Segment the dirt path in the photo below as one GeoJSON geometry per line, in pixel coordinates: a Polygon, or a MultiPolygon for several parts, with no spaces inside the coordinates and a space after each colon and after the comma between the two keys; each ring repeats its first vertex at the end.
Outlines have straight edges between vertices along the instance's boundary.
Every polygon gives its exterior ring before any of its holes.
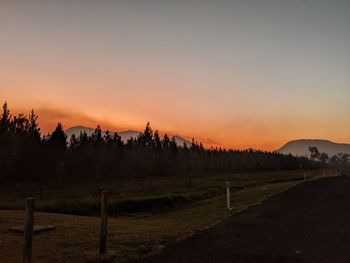
{"type": "Polygon", "coordinates": [[[216,263],[227,262],[237,263],[242,262],[327,262],[350,262],[350,178],[341,176],[306,182],[268,199],[260,205],[253,206],[244,211],[213,227],[165,249],[162,254],[143,260],[142,263],[170,262],[212,262],[216,263]]]}

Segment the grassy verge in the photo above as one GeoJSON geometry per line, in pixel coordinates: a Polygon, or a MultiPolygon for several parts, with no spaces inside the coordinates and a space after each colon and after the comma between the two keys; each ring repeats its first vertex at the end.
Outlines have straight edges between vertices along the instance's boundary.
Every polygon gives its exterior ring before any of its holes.
{"type": "MultiPolygon", "coordinates": [[[[99,193],[101,189],[109,189],[109,206],[110,214],[115,215],[134,213],[155,212],[159,210],[170,209],[218,196],[225,192],[225,182],[230,181],[232,186],[231,191],[233,192],[254,187],[261,185],[302,180],[304,178],[303,171],[297,171],[287,171],[214,175],[199,176],[191,178],[191,185],[188,184],[188,178],[163,176],[154,178],[151,185],[148,177],[134,178],[130,178],[126,180],[119,179],[112,182],[86,182],[83,184],[76,185],[65,182],[54,186],[49,184],[44,185],[40,183],[24,184],[18,183],[9,185],[3,184],[0,188],[0,209],[11,209],[16,210],[23,209],[23,198],[26,196],[37,196],[36,210],[40,211],[79,215],[98,215],[99,211],[99,193]],[[43,189],[41,196],[39,191],[34,191],[39,189],[43,189]],[[22,192],[24,188],[28,192],[22,192]]],[[[307,171],[308,178],[315,178],[321,173],[317,170],[307,171]]]]}

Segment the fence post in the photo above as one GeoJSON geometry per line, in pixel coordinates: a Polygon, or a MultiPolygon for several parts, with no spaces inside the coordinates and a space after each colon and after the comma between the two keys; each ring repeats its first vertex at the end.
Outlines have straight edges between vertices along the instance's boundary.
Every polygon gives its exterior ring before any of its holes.
{"type": "Polygon", "coordinates": [[[230,182],[226,182],[226,188],[227,202],[227,209],[231,210],[230,201],[230,182]]]}
{"type": "Polygon", "coordinates": [[[39,199],[42,200],[43,191],[43,187],[41,186],[40,185],[39,199]]]}
{"type": "Polygon", "coordinates": [[[28,198],[26,199],[25,208],[25,213],[24,232],[24,236],[23,257],[23,263],[31,263],[32,261],[32,238],[33,234],[34,218],[34,210],[35,198],[28,198]]]}
{"type": "Polygon", "coordinates": [[[108,191],[102,191],[101,196],[101,219],[100,238],[100,254],[104,254],[106,253],[107,233],[107,226],[108,210],[108,206],[107,199],[108,191]]]}

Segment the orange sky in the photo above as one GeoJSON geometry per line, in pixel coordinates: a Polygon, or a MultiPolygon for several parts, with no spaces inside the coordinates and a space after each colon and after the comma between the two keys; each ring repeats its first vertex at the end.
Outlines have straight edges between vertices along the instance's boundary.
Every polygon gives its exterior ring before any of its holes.
{"type": "Polygon", "coordinates": [[[149,120],[154,129],[202,141],[205,145],[244,149],[249,147],[267,150],[274,150],[290,140],[302,138],[317,138],[350,143],[350,90],[350,18],[348,14],[350,4],[343,1],[285,1],[263,4],[257,0],[248,5],[245,1],[234,1],[219,5],[214,1],[204,1],[200,4],[178,1],[170,2],[154,1],[150,4],[126,2],[90,1],[83,4],[65,0],[53,2],[4,0],[0,2],[0,102],[7,101],[13,112],[28,112],[33,108],[37,111],[41,128],[45,134],[53,128],[59,120],[66,128],[77,125],[95,126],[100,124],[103,129],[118,130],[141,130],[149,120]]]}
{"type": "MultiPolygon", "coordinates": [[[[169,120],[163,121],[164,116],[150,117],[144,121],[138,116],[129,116],[125,119],[116,115],[104,113],[97,113],[93,109],[90,116],[88,111],[86,112],[72,109],[64,110],[54,107],[47,106],[36,107],[36,111],[39,116],[39,122],[43,133],[45,134],[53,130],[59,120],[67,129],[72,126],[81,125],[89,127],[95,127],[100,124],[104,130],[121,131],[130,129],[137,130],[142,130],[149,120],[153,129],[158,129],[161,133],[176,134],[184,137],[189,140],[193,137],[197,140],[202,142],[207,146],[221,147],[239,149],[245,149],[249,147],[266,150],[275,150],[289,140],[301,138],[325,138],[340,142],[349,142],[349,136],[348,129],[342,129],[342,122],[334,120],[333,122],[314,121],[306,116],[300,116],[294,119],[289,118],[283,119],[278,119],[278,116],[262,116],[260,120],[252,119],[248,117],[242,117],[229,121],[211,120],[212,125],[208,125],[207,121],[197,120],[194,121],[186,119],[177,123],[169,120]],[[334,131],[337,127],[338,134],[343,135],[345,139],[334,137],[334,131]]],[[[25,106],[18,108],[14,108],[10,106],[14,115],[20,112],[29,112],[30,106],[25,106]]]]}

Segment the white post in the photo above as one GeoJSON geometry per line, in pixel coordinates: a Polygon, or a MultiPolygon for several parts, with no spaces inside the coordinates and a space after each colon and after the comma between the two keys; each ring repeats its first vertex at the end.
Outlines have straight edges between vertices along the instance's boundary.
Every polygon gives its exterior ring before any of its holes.
{"type": "Polygon", "coordinates": [[[230,183],[228,182],[226,182],[226,188],[227,202],[227,209],[231,210],[232,209],[230,205],[230,183]]]}

